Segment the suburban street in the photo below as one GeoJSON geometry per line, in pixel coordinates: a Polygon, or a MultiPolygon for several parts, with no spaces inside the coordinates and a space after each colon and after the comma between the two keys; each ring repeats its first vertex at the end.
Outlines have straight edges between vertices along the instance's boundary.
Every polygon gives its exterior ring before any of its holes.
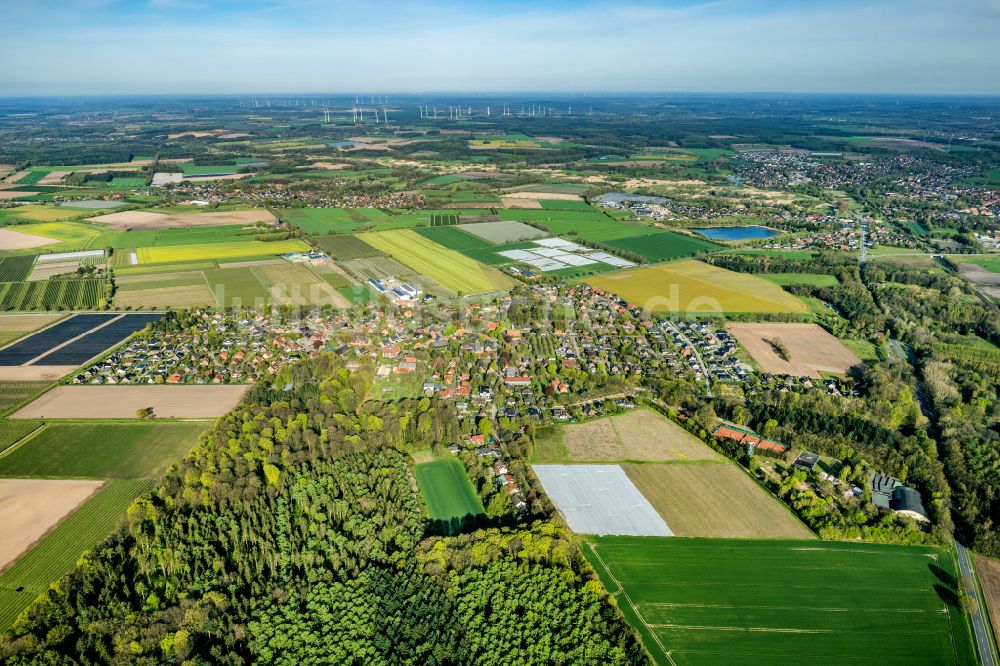
{"type": "MultiPolygon", "coordinates": [[[[989,637],[988,629],[985,622],[984,615],[981,609],[982,600],[978,597],[978,589],[973,585],[967,590],[976,603],[976,608],[971,616],[977,647],[983,666],[994,666],[996,662],[994,658],[989,637]]],[[[974,575],[970,558],[967,550],[961,543],[955,540],[961,577],[968,576],[974,580],[974,575]]]]}

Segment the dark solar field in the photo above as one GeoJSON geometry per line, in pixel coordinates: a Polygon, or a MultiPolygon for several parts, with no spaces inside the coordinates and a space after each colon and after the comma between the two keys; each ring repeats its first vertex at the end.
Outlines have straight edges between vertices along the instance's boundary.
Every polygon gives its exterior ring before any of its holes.
{"type": "Polygon", "coordinates": [[[148,314],[128,314],[121,319],[89,334],[41,359],[38,365],[80,365],[117,344],[133,333],[144,328],[146,324],[158,320],[163,315],[156,313],[148,314]]]}
{"type": "Polygon", "coordinates": [[[62,321],[49,328],[34,334],[0,351],[0,366],[14,366],[21,365],[52,348],[88,331],[96,326],[106,322],[119,315],[112,313],[100,313],[96,314],[78,314],[62,321]]]}

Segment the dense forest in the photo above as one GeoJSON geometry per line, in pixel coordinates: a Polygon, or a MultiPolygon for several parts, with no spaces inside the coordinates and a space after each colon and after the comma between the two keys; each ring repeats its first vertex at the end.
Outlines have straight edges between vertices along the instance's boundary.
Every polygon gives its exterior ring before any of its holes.
{"type": "Polygon", "coordinates": [[[9,664],[48,663],[410,663],[415,664],[482,663],[645,663],[647,657],[567,535],[552,522],[539,522],[447,538],[427,536],[427,523],[409,464],[408,451],[453,436],[445,419],[409,418],[417,406],[364,400],[370,377],[338,368],[333,357],[320,357],[285,369],[276,384],[293,386],[285,392],[258,385],[230,415],[220,419],[189,456],[169,470],[158,490],[129,508],[126,525],[82,559],[76,568],[29,608],[0,642],[0,659],[9,664]]]}

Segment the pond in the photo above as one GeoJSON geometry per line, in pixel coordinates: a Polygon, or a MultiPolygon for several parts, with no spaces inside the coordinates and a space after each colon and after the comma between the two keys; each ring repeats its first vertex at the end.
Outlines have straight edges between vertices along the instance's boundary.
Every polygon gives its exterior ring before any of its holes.
{"type": "Polygon", "coordinates": [[[758,239],[767,238],[778,235],[780,233],[763,227],[750,225],[752,226],[724,227],[700,228],[691,228],[690,230],[700,234],[712,240],[735,241],[758,239]]]}

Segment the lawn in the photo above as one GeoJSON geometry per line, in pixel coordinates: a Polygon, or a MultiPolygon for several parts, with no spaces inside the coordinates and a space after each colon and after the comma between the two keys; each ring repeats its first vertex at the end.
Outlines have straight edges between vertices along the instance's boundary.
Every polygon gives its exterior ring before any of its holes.
{"type": "Polygon", "coordinates": [[[609,246],[639,255],[652,262],[658,262],[689,257],[701,252],[709,252],[720,249],[719,245],[705,240],[667,231],[640,236],[635,236],[604,241],[609,246]]]}
{"type": "Polygon", "coordinates": [[[476,294],[510,289],[516,284],[513,280],[496,270],[434,242],[410,229],[361,234],[361,239],[452,291],[464,294],[476,294]]]}
{"type": "Polygon", "coordinates": [[[360,208],[356,209],[340,208],[298,208],[281,211],[281,216],[284,220],[301,228],[308,233],[320,235],[352,232],[357,229],[375,226],[390,221],[390,216],[381,210],[373,208],[360,208]]]}
{"type": "Polygon", "coordinates": [[[112,481],[68,517],[0,576],[0,632],[11,626],[19,613],[76,564],[82,552],[93,547],[111,533],[133,500],[144,493],[152,486],[147,480],[112,481]]]}
{"type": "Polygon", "coordinates": [[[160,476],[170,464],[176,462],[196,444],[198,435],[209,426],[204,423],[85,424],[56,423],[48,425],[40,432],[0,459],[0,477],[15,478],[152,478],[160,476]]]}
{"type": "Polygon", "coordinates": [[[639,268],[585,279],[591,286],[615,293],[624,299],[649,311],[693,314],[754,313],[758,312],[777,313],[808,313],[807,305],[778,286],[752,275],[734,272],[692,260],[682,260],[652,267],[639,268]]]}
{"type": "Polygon", "coordinates": [[[796,285],[807,285],[821,287],[830,287],[838,285],[839,283],[836,277],[832,275],[812,273],[771,273],[769,274],[759,274],[758,277],[781,286],[796,285]]]}
{"type": "Polygon", "coordinates": [[[140,264],[176,262],[194,260],[252,257],[283,254],[290,252],[303,252],[311,249],[308,244],[300,240],[290,240],[267,242],[250,240],[140,248],[136,251],[140,264]]]}
{"type": "Polygon", "coordinates": [[[666,666],[708,666],[738,663],[742,666],[785,664],[807,665],[892,663],[897,664],[978,664],[966,619],[959,607],[953,552],[943,548],[824,542],[615,537],[590,537],[582,549],[629,622],[636,628],[656,663],[666,666]]]}
{"type": "Polygon", "coordinates": [[[416,479],[428,510],[430,519],[447,523],[458,524],[467,517],[483,514],[484,510],[481,502],[472,485],[462,464],[456,458],[446,458],[414,465],[416,479]]]}

